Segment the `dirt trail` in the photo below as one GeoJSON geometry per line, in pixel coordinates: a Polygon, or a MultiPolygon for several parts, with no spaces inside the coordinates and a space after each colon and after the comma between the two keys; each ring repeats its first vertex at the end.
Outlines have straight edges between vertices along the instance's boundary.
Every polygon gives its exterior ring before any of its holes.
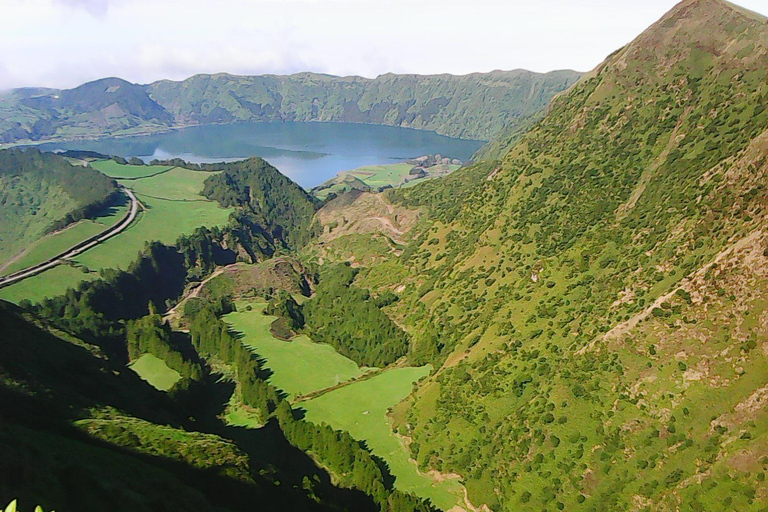
{"type": "Polygon", "coordinates": [[[226,271],[231,265],[230,266],[220,267],[216,269],[213,273],[188,292],[176,305],[163,315],[163,319],[167,321],[179,318],[178,309],[183,306],[190,298],[194,298],[198,296],[200,291],[206,284],[226,271]]]}
{"type": "MultiPolygon", "coordinates": [[[[406,233],[399,228],[395,226],[391,219],[387,217],[381,216],[374,216],[369,219],[380,222],[384,228],[385,228],[399,236],[401,236],[406,233]]],[[[394,206],[385,200],[380,193],[375,195],[377,200],[387,211],[387,215],[392,215],[395,210],[394,206]]]]}
{"type": "Polygon", "coordinates": [[[575,354],[582,355],[593,348],[601,340],[606,341],[619,338],[636,327],[640,322],[650,316],[653,310],[672,298],[680,288],[689,291],[694,281],[704,276],[708,270],[735,252],[744,248],[757,241],[763,234],[763,230],[757,229],[720,252],[714,259],[683,279],[668,292],[660,296],[651,304],[628,320],[618,324],[602,336],[595,339],[575,354]]]}
{"type": "Polygon", "coordinates": [[[383,206],[387,209],[388,214],[390,214],[390,215],[394,213],[394,206],[390,203],[384,200],[383,196],[380,193],[375,195],[379,202],[381,202],[383,206]]]}
{"type": "Polygon", "coordinates": [[[371,219],[379,222],[386,228],[401,237],[405,232],[395,227],[391,220],[385,217],[371,217],[371,219]]]}
{"type": "Polygon", "coordinates": [[[680,117],[675,127],[671,133],[667,145],[653,162],[642,173],[635,188],[627,201],[618,207],[616,214],[618,219],[623,218],[629,210],[633,209],[650,182],[655,172],[666,160],[671,151],[679,146],[680,141],[678,138],[679,130],[693,107],[688,107],[680,117]]]}

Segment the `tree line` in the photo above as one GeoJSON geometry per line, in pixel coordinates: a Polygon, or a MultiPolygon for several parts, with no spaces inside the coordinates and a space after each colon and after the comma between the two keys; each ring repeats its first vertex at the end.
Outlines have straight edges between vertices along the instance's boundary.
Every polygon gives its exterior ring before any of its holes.
{"type": "Polygon", "coordinates": [[[346,263],[324,266],[321,272],[315,295],[302,306],[303,315],[307,332],[317,341],[328,343],[340,353],[351,359],[360,365],[376,367],[387,366],[408,353],[409,337],[381,308],[397,299],[393,293],[377,298],[372,297],[368,290],[356,286],[352,283],[358,271],[346,263]]]}
{"type": "Polygon", "coordinates": [[[257,355],[247,348],[229,329],[219,316],[231,310],[225,305],[209,303],[204,305],[197,304],[193,309],[193,316],[188,318],[193,345],[203,357],[216,359],[234,366],[236,378],[242,389],[242,400],[245,405],[257,409],[263,423],[272,419],[277,421],[290,444],[320,460],[344,487],[358,489],[372,497],[381,508],[382,512],[431,512],[435,510],[428,500],[423,500],[411,494],[394,489],[392,485],[393,479],[386,466],[346,432],[336,430],[325,424],[318,425],[304,420],[301,411],[292,408],[285,395],[267,381],[268,376],[257,355]]]}

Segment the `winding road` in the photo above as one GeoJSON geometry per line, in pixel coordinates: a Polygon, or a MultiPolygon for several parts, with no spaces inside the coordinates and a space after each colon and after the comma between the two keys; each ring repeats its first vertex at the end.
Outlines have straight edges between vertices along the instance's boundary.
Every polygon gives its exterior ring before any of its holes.
{"type": "Polygon", "coordinates": [[[121,190],[127,194],[131,201],[131,206],[129,212],[121,222],[96,235],[41,263],[16,272],[7,276],[0,277],[0,288],[13,284],[27,278],[38,274],[63,263],[63,260],[77,256],[123,231],[133,222],[137,215],[140,205],[139,201],[131,190],[120,185],[121,190]]]}

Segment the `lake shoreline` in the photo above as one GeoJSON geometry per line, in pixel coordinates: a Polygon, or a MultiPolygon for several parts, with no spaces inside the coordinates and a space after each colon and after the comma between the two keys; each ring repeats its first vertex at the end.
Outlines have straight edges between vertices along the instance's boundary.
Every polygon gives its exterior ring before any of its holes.
{"type": "Polygon", "coordinates": [[[385,125],[310,121],[312,122],[241,122],[185,126],[149,133],[135,133],[96,137],[65,138],[48,141],[37,141],[28,145],[44,151],[73,150],[90,151],[127,158],[137,157],[145,161],[179,158],[194,163],[210,163],[229,162],[257,156],[263,158],[305,189],[311,189],[336,176],[341,172],[367,166],[399,163],[425,154],[440,154],[466,162],[482,146],[484,142],[452,138],[429,131],[385,125]]]}

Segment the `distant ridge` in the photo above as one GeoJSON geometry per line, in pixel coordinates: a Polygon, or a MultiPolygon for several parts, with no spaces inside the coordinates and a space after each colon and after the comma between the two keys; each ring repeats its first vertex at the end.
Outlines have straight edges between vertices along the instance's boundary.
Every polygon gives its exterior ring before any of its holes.
{"type": "Polygon", "coordinates": [[[251,121],[260,122],[301,121],[367,123],[423,129],[458,138],[488,140],[496,136],[506,125],[522,123],[545,107],[554,95],[568,88],[582,75],[578,72],[565,70],[541,74],[524,70],[498,71],[487,73],[474,73],[466,75],[410,75],[385,74],[373,79],[354,76],[342,77],[308,72],[285,76],[274,75],[238,76],[225,73],[195,75],[183,81],[162,80],[146,85],[133,84],[118,78],[107,78],[90,82],[69,90],[29,88],[11,90],[0,97],[0,143],[149,133],[185,126],[251,121]]]}

